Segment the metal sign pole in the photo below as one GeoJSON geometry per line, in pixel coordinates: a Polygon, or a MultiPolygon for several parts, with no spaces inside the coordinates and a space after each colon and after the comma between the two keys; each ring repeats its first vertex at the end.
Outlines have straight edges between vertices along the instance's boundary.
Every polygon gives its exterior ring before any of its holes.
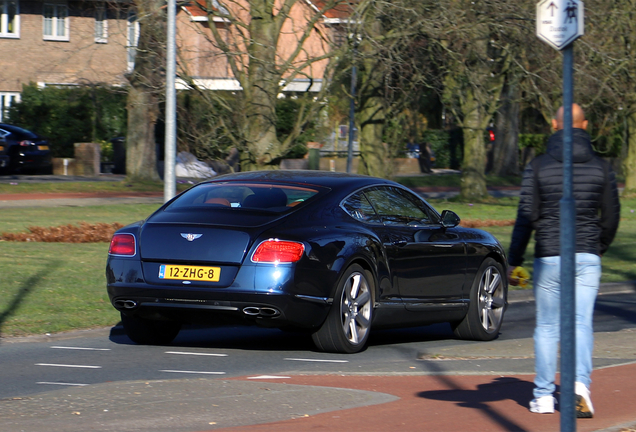
{"type": "Polygon", "coordinates": [[[574,389],[576,375],[575,290],[576,213],[573,192],[572,129],[573,81],[573,42],[584,33],[584,6],[581,0],[540,0],[537,4],[537,37],[563,53],[563,176],[562,197],[560,201],[560,256],[561,260],[560,277],[561,281],[560,296],[560,341],[561,355],[560,416],[562,432],[576,432],[576,413],[574,389]]]}
{"type": "Polygon", "coordinates": [[[561,432],[576,432],[575,402],[574,391],[576,353],[575,324],[575,256],[576,245],[575,236],[576,217],[575,202],[573,194],[572,137],[573,72],[573,44],[569,44],[563,51],[563,105],[564,109],[563,160],[563,193],[560,202],[560,244],[561,266],[560,272],[561,284],[560,324],[561,356],[560,410],[561,432]]]}

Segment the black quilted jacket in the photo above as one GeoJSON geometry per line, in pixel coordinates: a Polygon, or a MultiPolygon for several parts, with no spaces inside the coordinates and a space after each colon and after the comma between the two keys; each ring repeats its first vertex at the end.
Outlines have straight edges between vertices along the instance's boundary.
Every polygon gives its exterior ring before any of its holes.
{"type": "MultiPolygon", "coordinates": [[[[552,135],[549,139],[546,153],[535,158],[528,164],[523,175],[517,219],[514,228],[507,262],[512,266],[522,265],[524,254],[533,229],[535,232],[535,257],[560,256],[560,219],[559,202],[562,196],[563,170],[562,157],[563,129],[552,135]]],[[[573,189],[576,211],[576,252],[602,255],[608,248],[614,237],[618,227],[620,216],[620,205],[614,172],[608,163],[595,154],[592,148],[589,135],[582,129],[574,128],[572,132],[573,150],[573,189]]]]}

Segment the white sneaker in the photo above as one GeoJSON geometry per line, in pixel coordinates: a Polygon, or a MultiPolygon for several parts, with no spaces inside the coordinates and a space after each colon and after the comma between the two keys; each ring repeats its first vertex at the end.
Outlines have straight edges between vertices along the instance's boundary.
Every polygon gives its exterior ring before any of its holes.
{"type": "Polygon", "coordinates": [[[594,414],[594,409],[591,401],[590,392],[588,388],[584,384],[580,382],[575,382],[575,388],[576,418],[592,418],[594,414]]]}
{"type": "Polygon", "coordinates": [[[534,413],[546,414],[547,413],[554,413],[554,406],[557,400],[552,396],[544,396],[542,397],[533,399],[530,403],[530,411],[534,413]]]}

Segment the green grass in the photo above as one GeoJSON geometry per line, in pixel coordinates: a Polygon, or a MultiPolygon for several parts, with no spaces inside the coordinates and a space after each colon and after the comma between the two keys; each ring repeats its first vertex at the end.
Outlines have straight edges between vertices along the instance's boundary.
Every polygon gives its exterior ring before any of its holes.
{"type": "MultiPolygon", "coordinates": [[[[41,193],[99,193],[122,192],[163,192],[164,186],[162,182],[139,182],[117,181],[97,181],[73,182],[25,183],[18,181],[0,183],[0,194],[41,193]]],[[[176,186],[178,191],[184,190],[192,186],[191,184],[178,183],[176,186]]]]}
{"type": "MultiPolygon", "coordinates": [[[[460,174],[444,174],[440,175],[401,176],[394,178],[395,181],[407,187],[424,187],[428,186],[445,187],[460,187],[460,182],[461,178],[460,174]]],[[[519,186],[521,183],[521,177],[503,177],[487,175],[486,180],[488,186],[519,186]]]]}
{"type": "Polygon", "coordinates": [[[126,224],[147,218],[160,204],[122,204],[119,205],[76,207],[35,208],[2,208],[2,216],[0,220],[0,232],[25,232],[29,226],[51,227],[71,224],[76,225],[80,222],[95,223],[113,223],[118,222],[126,224]]]}
{"type": "MultiPolygon", "coordinates": [[[[108,244],[17,243],[0,241],[0,337],[48,333],[115,325],[119,320],[119,315],[109,303],[106,292],[105,271],[108,244]]],[[[130,204],[113,206],[3,209],[0,221],[0,232],[23,232],[27,226],[54,226],[83,222],[119,222],[125,224],[147,217],[158,205],[137,205],[130,204]]],[[[603,258],[602,282],[617,282],[636,279],[636,199],[623,199],[622,204],[622,220],[617,237],[609,251],[603,258]]],[[[448,209],[455,211],[464,219],[514,219],[516,212],[516,199],[503,199],[492,203],[470,204],[431,199],[432,204],[439,210],[448,209]]],[[[493,233],[507,250],[509,244],[512,227],[490,227],[485,229],[493,233]]],[[[525,266],[532,273],[532,258],[534,247],[531,243],[527,249],[525,266]]]]}
{"type": "Polygon", "coordinates": [[[41,334],[115,325],[119,319],[119,315],[110,304],[105,288],[105,265],[108,248],[108,243],[87,244],[37,243],[37,244],[0,242],[0,268],[3,275],[0,300],[0,332],[2,336],[14,336],[34,334],[41,334]]]}

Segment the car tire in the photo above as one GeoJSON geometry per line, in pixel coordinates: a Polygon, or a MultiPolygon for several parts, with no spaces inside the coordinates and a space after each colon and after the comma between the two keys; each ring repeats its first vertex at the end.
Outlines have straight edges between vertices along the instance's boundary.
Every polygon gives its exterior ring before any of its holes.
{"type": "Polygon", "coordinates": [[[174,321],[166,321],[150,320],[134,316],[130,316],[122,312],[121,319],[125,332],[130,339],[134,342],[141,345],[165,345],[171,343],[180,331],[181,324],[174,321]]]}
{"type": "Polygon", "coordinates": [[[479,269],[471,287],[469,309],[463,320],[453,325],[454,334],[459,338],[467,340],[489,341],[494,339],[498,336],[503,320],[504,314],[507,304],[507,280],[503,265],[492,258],[486,258],[479,269]]]}
{"type": "Polygon", "coordinates": [[[322,351],[340,353],[355,353],[364,349],[369,336],[373,313],[373,279],[370,273],[359,265],[355,264],[347,268],[339,282],[330,311],[325,321],[318,331],[312,334],[312,338],[317,348],[322,351]]]}

